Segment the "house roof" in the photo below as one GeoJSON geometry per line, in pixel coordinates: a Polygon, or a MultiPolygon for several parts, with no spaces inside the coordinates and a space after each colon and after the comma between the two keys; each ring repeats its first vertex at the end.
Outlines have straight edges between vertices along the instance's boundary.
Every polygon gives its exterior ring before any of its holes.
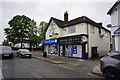
{"type": "Polygon", "coordinates": [[[111,15],[114,10],[118,5],[119,3],[120,5],[120,1],[117,1],[111,8],[107,13],[107,14],[111,15]]]}
{"type": "MultiPolygon", "coordinates": [[[[64,21],[51,17],[51,18],[47,27],[48,28],[52,20],[54,20],[55,23],[61,28],[69,27],[70,26],[81,23],[85,22],[93,25],[99,28],[101,28],[109,32],[110,32],[110,31],[102,26],[102,23],[97,23],[85,16],[81,16],[83,17],[79,17],[75,19],[68,21],[67,25],[66,23],[65,25],[64,21]]],[[[47,30],[47,29],[46,28],[46,30],[47,30]]]]}
{"type": "Polygon", "coordinates": [[[52,18],[59,27],[63,27],[64,25],[64,21],[57,19],[52,17],[52,18]]]}

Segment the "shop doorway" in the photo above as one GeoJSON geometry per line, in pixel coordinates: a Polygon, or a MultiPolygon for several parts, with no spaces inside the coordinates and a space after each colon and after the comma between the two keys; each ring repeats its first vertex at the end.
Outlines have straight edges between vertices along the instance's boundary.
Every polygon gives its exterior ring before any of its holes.
{"type": "Polygon", "coordinates": [[[77,57],[82,58],[82,45],[73,45],[72,47],[72,51],[73,57],[77,57]]]}

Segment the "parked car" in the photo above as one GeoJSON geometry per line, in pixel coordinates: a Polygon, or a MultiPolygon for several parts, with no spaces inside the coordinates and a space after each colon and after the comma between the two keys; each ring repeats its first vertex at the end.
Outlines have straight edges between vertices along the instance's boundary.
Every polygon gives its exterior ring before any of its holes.
{"type": "Polygon", "coordinates": [[[109,80],[120,80],[120,52],[111,52],[107,54],[108,55],[100,59],[100,68],[102,73],[105,74],[106,78],[109,80]]]}
{"type": "Polygon", "coordinates": [[[16,54],[16,56],[20,58],[24,57],[28,57],[31,58],[32,57],[32,53],[30,53],[30,51],[26,49],[19,49],[16,54]]]}
{"type": "Polygon", "coordinates": [[[13,55],[12,48],[8,46],[0,46],[0,57],[1,59],[8,58],[13,58],[13,55]]]}

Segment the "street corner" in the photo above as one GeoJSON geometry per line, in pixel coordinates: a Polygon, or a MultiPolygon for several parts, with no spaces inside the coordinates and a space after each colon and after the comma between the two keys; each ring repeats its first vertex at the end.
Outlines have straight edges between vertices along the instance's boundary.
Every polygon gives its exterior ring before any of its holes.
{"type": "Polygon", "coordinates": [[[34,56],[32,57],[34,58],[48,62],[55,64],[65,64],[65,62],[64,61],[52,60],[46,58],[34,56]]]}
{"type": "Polygon", "coordinates": [[[57,64],[65,64],[65,62],[63,61],[51,61],[52,63],[57,64]]]}

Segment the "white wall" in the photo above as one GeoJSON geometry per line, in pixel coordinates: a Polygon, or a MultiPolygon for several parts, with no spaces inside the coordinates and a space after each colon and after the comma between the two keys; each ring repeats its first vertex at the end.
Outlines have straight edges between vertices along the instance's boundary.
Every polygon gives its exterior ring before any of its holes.
{"type": "Polygon", "coordinates": [[[119,14],[118,19],[118,25],[120,25],[120,5],[119,3],[118,10],[118,16],[119,14]]]}
{"type": "MultiPolygon", "coordinates": [[[[104,31],[104,35],[102,38],[99,34],[99,28],[94,26],[90,24],[88,26],[89,39],[88,37],[88,47],[89,45],[88,51],[89,55],[87,56],[91,57],[92,55],[91,51],[91,47],[97,47],[98,53],[98,54],[102,55],[106,55],[104,54],[110,50],[110,33],[108,33],[108,36],[105,36],[105,29],[104,31]],[[94,27],[94,33],[92,33],[90,32],[90,28],[91,26],[94,27]]],[[[86,23],[86,25],[87,25],[87,24],[86,23]]]]}
{"type": "MultiPolygon", "coordinates": [[[[120,25],[120,3],[117,7],[117,11],[113,11],[113,13],[111,15],[111,22],[113,26],[117,26],[120,25]]],[[[115,46],[115,51],[120,51],[120,36],[115,35],[115,42],[112,44],[115,44],[114,48],[115,46]]],[[[119,28],[117,27],[113,27],[115,28],[111,28],[111,33],[113,36],[114,34],[112,33],[115,33],[113,32],[119,28]]],[[[119,0],[119,1],[120,1],[120,0],[119,0]]]]}
{"type": "Polygon", "coordinates": [[[116,35],[115,38],[115,51],[120,51],[120,35],[116,35]]]}
{"type": "Polygon", "coordinates": [[[75,26],[76,30],[76,32],[72,34],[68,34],[68,27],[64,28],[63,27],[62,37],[65,36],[80,35],[81,34],[87,34],[87,25],[86,27],[85,23],[81,23],[79,24],[73,25],[71,26],[75,26]]]}
{"type": "Polygon", "coordinates": [[[118,10],[114,12],[111,14],[111,20],[112,26],[117,26],[118,24],[118,10]]]}
{"type": "MultiPolygon", "coordinates": [[[[53,25],[55,26],[52,26],[52,28],[55,28],[54,32],[57,33],[58,33],[59,38],[61,35],[61,27],[60,29],[57,25],[53,25]]],[[[46,32],[46,41],[48,39],[52,39],[54,37],[49,37],[49,30],[51,29],[51,26],[49,26],[46,32]]],[[[51,23],[54,23],[53,19],[51,23]]]]}

